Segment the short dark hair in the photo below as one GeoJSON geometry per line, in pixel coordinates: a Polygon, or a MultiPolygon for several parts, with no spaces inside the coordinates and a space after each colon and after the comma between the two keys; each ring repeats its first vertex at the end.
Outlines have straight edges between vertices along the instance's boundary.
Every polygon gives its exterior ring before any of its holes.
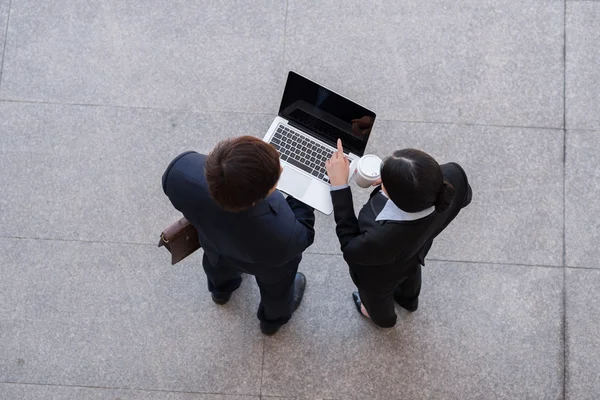
{"type": "Polygon", "coordinates": [[[209,192],[213,199],[226,211],[238,212],[251,207],[256,202],[266,197],[269,192],[278,182],[280,175],[280,164],[278,151],[271,145],[257,138],[248,135],[219,142],[207,158],[205,172],[209,192]]]}
{"type": "Polygon", "coordinates": [[[414,149],[403,149],[395,152],[384,161],[381,171],[382,182],[391,200],[401,209],[407,212],[418,212],[434,206],[438,212],[444,211],[451,205],[455,190],[451,184],[444,180],[441,168],[435,159],[425,152],[414,149]]]}

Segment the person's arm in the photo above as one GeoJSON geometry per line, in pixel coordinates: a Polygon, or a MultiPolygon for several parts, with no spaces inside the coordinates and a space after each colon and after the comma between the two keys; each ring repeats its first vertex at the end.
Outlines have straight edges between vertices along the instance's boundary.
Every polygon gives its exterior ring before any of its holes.
{"type": "Polygon", "coordinates": [[[382,246],[382,242],[380,234],[384,232],[361,232],[358,223],[354,210],[351,188],[347,188],[338,190],[332,190],[331,194],[334,207],[334,217],[336,224],[336,231],[344,258],[349,264],[370,265],[381,265],[386,264],[394,260],[396,256],[395,249],[382,246]]]}
{"type": "Polygon", "coordinates": [[[314,225],[315,221],[314,209],[307,205],[290,196],[285,199],[287,203],[294,214],[295,218],[293,233],[288,247],[291,253],[299,254],[300,253],[313,244],[315,235],[314,225]]]}
{"type": "Polygon", "coordinates": [[[331,193],[334,209],[334,216],[336,223],[336,233],[339,239],[344,258],[348,263],[366,265],[383,265],[395,259],[395,250],[387,246],[383,246],[383,241],[378,237],[381,233],[384,237],[385,230],[374,232],[361,232],[358,223],[354,210],[351,189],[347,187],[349,171],[349,162],[343,151],[341,140],[338,140],[338,149],[326,163],[326,167],[332,188],[331,193]]]}
{"type": "Polygon", "coordinates": [[[332,190],[331,195],[334,208],[334,219],[336,223],[336,233],[340,242],[341,248],[343,250],[352,238],[360,234],[360,231],[354,209],[351,189],[347,187],[337,190],[332,190]]]}

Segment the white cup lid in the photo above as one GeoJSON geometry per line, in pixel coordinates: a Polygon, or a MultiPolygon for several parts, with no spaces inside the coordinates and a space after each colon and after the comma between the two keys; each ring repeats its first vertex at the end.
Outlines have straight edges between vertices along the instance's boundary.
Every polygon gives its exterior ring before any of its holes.
{"type": "Polygon", "coordinates": [[[382,160],[378,157],[374,155],[369,154],[362,157],[359,162],[358,167],[360,171],[363,175],[371,177],[375,177],[380,175],[382,160]]]}

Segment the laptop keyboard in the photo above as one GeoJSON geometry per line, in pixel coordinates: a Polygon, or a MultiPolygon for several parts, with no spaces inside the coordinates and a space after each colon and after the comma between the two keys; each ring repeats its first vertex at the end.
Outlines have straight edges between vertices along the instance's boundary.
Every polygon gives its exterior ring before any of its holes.
{"type": "Polygon", "coordinates": [[[332,157],[333,151],[326,147],[280,124],[270,142],[280,153],[281,160],[295,166],[300,169],[325,182],[330,183],[325,168],[325,162],[332,157]]]}

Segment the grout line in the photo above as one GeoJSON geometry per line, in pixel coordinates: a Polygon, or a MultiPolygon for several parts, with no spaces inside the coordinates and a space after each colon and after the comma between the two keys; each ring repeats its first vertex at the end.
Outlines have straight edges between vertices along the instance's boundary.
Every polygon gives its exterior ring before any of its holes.
{"type": "MultiPolygon", "coordinates": [[[[134,242],[115,241],[93,240],[70,239],[58,238],[36,237],[0,235],[0,239],[32,240],[36,240],[81,243],[106,244],[113,244],[128,245],[148,247],[156,247],[154,244],[134,242]]],[[[451,262],[467,264],[484,265],[501,265],[527,267],[552,268],[561,268],[566,266],[560,266],[539,264],[512,263],[508,262],[478,261],[445,259],[428,258],[427,261],[444,262],[451,262]]],[[[327,256],[342,257],[342,254],[321,252],[305,251],[304,254],[323,256],[327,256]]],[[[591,267],[569,266],[565,268],[581,269],[600,270],[600,269],[591,267]]]]}
{"type": "Polygon", "coordinates": [[[567,373],[568,375],[567,366],[568,359],[567,338],[567,324],[568,324],[566,315],[567,311],[567,268],[563,268],[563,280],[562,303],[563,309],[562,330],[563,352],[563,394],[562,398],[566,400],[567,388],[567,373]]]}
{"type": "Polygon", "coordinates": [[[562,302],[563,309],[562,328],[563,354],[563,394],[562,398],[566,400],[567,382],[567,362],[568,356],[567,351],[567,319],[566,315],[567,311],[567,276],[566,274],[567,268],[563,268],[563,279],[562,302]]]}
{"type": "Polygon", "coordinates": [[[153,244],[132,242],[118,241],[113,241],[91,240],[72,239],[56,238],[32,237],[0,235],[0,239],[6,239],[29,240],[57,241],[62,242],[75,242],[88,243],[111,244],[121,244],[125,245],[146,246],[154,246],[153,244]]]}
{"type": "Polygon", "coordinates": [[[2,52],[2,61],[0,65],[0,92],[1,90],[3,71],[4,61],[6,57],[6,48],[8,40],[8,30],[10,18],[11,8],[12,4],[12,0],[9,0],[7,16],[6,23],[6,27],[5,31],[3,47],[2,52]]]}
{"type": "Polygon", "coordinates": [[[429,258],[428,261],[445,262],[452,262],[470,264],[483,265],[506,266],[529,267],[546,268],[555,269],[562,268],[562,266],[558,265],[535,264],[517,263],[490,262],[484,261],[457,260],[445,259],[441,259],[429,258]]]}
{"type": "Polygon", "coordinates": [[[567,390],[567,299],[567,270],[566,265],[567,261],[566,254],[566,173],[567,151],[567,105],[566,101],[567,87],[567,0],[564,0],[563,21],[563,261],[563,276],[562,305],[563,309],[562,330],[563,352],[563,379],[562,398],[566,400],[567,390]]]}
{"type": "Polygon", "coordinates": [[[160,111],[166,112],[181,113],[207,114],[216,113],[244,114],[253,115],[275,115],[274,113],[262,112],[230,111],[232,110],[217,110],[199,111],[192,109],[186,109],[146,106],[120,105],[89,103],[80,103],[58,102],[47,101],[29,100],[5,99],[0,99],[0,103],[4,102],[22,104],[37,104],[48,105],[69,106],[92,107],[141,110],[160,111]]]}
{"type": "Polygon", "coordinates": [[[567,261],[566,236],[566,191],[567,193],[566,184],[566,178],[567,147],[567,143],[568,137],[567,132],[568,131],[564,130],[563,135],[563,182],[563,200],[562,204],[563,208],[563,227],[562,237],[563,241],[562,258],[562,265],[566,267],[567,261]]]}
{"type": "Polygon", "coordinates": [[[96,389],[109,390],[138,391],[158,393],[170,393],[193,394],[202,394],[228,396],[250,396],[257,397],[257,394],[243,394],[235,393],[213,392],[192,391],[178,390],[154,389],[133,388],[125,387],[96,386],[90,385],[77,385],[63,384],[41,383],[22,382],[10,381],[0,381],[0,384],[22,385],[33,386],[65,387],[70,388],[96,389]]]}
{"type": "Polygon", "coordinates": [[[511,125],[489,124],[462,122],[436,121],[420,121],[406,120],[390,119],[380,118],[381,121],[397,122],[404,123],[424,124],[447,125],[463,126],[474,127],[483,127],[523,129],[551,130],[556,131],[562,131],[563,129],[559,127],[531,126],[511,125]]]}
{"type": "Polygon", "coordinates": [[[564,67],[563,76],[563,155],[562,159],[563,165],[563,250],[563,258],[562,263],[563,267],[566,266],[566,172],[567,150],[566,104],[566,70],[567,66],[566,61],[566,53],[567,55],[566,46],[566,34],[567,4],[566,0],[564,2],[564,29],[563,38],[564,42],[563,51],[563,63],[564,67]]]}
{"type": "Polygon", "coordinates": [[[567,108],[566,100],[567,84],[567,0],[564,0],[563,21],[563,130],[567,130],[567,114],[566,116],[567,108]]]}
{"type": "Polygon", "coordinates": [[[596,271],[600,273],[600,268],[591,267],[575,266],[568,266],[568,265],[564,267],[568,270],[570,269],[573,270],[587,270],[596,271]]]}
{"type": "MultiPolygon", "coordinates": [[[[116,105],[106,104],[56,102],[48,101],[27,100],[5,99],[0,99],[0,103],[34,104],[90,107],[145,110],[179,113],[189,113],[209,115],[215,113],[253,115],[259,115],[272,116],[276,114],[272,112],[253,112],[224,110],[210,110],[198,111],[193,109],[171,108],[143,106],[116,105]]],[[[465,122],[435,121],[406,120],[390,118],[381,118],[377,121],[381,121],[412,124],[443,125],[478,127],[506,128],[513,129],[526,129],[545,130],[562,131],[563,128],[540,126],[512,125],[490,124],[471,123],[465,122]]],[[[592,131],[596,131],[593,129],[586,129],[592,131]]]]}
{"type": "MultiPolygon", "coordinates": [[[[291,396],[281,395],[269,395],[267,396],[261,396],[260,398],[261,400],[274,399],[294,400],[299,398],[295,396],[289,397],[291,396]]],[[[321,400],[336,400],[338,399],[332,398],[318,398],[321,400]]]]}
{"type": "Polygon", "coordinates": [[[598,132],[600,131],[600,127],[594,129],[592,128],[570,128],[569,131],[590,132],[598,132]]]}
{"type": "MultiPolygon", "coordinates": [[[[451,262],[465,264],[485,265],[504,266],[531,267],[556,269],[556,268],[579,269],[598,271],[600,272],[600,268],[580,266],[533,264],[506,262],[484,261],[458,260],[454,259],[446,259],[428,258],[427,261],[442,262],[451,262]]],[[[84,243],[97,244],[108,244],[127,245],[147,247],[156,247],[156,244],[134,242],[116,241],[91,240],[56,238],[18,236],[4,235],[0,235],[0,239],[29,240],[55,241],[60,242],[84,243]]],[[[327,256],[342,257],[342,254],[336,253],[305,251],[304,254],[323,256],[327,256]]]]}
{"type": "Polygon", "coordinates": [[[259,394],[259,398],[262,399],[263,395],[262,390],[263,392],[263,386],[264,366],[265,354],[266,340],[265,335],[262,335],[262,353],[261,368],[260,385],[259,394]]]}
{"type": "MultiPolygon", "coordinates": [[[[301,399],[293,395],[292,397],[284,395],[269,395],[267,396],[262,396],[261,395],[260,400],[274,399],[292,400],[301,399]]],[[[337,400],[339,399],[331,398],[318,398],[321,400],[337,400]]]]}
{"type": "MultiPolygon", "coordinates": [[[[485,261],[457,260],[451,259],[447,259],[427,258],[426,261],[445,262],[451,262],[469,264],[492,265],[518,266],[521,267],[529,267],[550,268],[555,269],[564,267],[560,265],[532,264],[520,263],[503,262],[485,261]]],[[[315,252],[311,251],[305,251],[304,254],[318,255],[323,256],[333,256],[342,257],[342,254],[338,253],[315,252]]],[[[594,268],[588,268],[591,269],[596,269],[594,268]]]]}

